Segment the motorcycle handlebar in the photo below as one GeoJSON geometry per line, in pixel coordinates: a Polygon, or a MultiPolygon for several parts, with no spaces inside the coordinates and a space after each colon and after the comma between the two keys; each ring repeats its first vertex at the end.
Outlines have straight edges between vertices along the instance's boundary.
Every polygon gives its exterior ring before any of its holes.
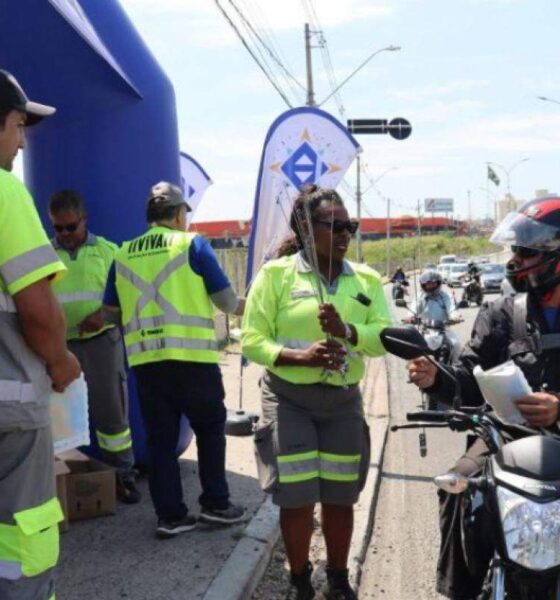
{"type": "Polygon", "coordinates": [[[419,411],[411,413],[406,414],[407,421],[419,421],[439,423],[443,423],[448,422],[449,416],[446,412],[438,411],[432,411],[428,410],[426,411],[419,411]]]}

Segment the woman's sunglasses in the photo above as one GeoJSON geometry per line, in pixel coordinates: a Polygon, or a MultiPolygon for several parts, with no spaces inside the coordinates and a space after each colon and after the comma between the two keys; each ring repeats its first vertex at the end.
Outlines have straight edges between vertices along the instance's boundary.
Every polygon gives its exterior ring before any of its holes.
{"type": "Polygon", "coordinates": [[[345,221],[336,219],[332,221],[319,220],[314,222],[328,226],[334,233],[341,233],[346,230],[351,234],[355,234],[360,224],[356,221],[345,221]]]}
{"type": "Polygon", "coordinates": [[[79,226],[80,222],[80,221],[72,223],[65,225],[53,225],[54,230],[58,233],[61,233],[65,231],[65,230],[71,233],[75,232],[79,226]]]}
{"type": "Polygon", "coordinates": [[[531,258],[541,254],[541,251],[536,249],[519,246],[511,246],[511,251],[515,254],[521,258],[531,258]]]}

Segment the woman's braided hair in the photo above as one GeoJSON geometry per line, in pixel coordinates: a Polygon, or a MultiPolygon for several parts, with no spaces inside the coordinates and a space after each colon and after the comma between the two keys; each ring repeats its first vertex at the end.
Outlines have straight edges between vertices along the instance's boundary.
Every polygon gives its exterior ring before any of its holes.
{"type": "Polygon", "coordinates": [[[334,189],[322,188],[314,184],[306,184],[301,189],[299,194],[294,203],[290,218],[290,224],[293,234],[285,239],[280,246],[277,252],[277,258],[294,254],[301,250],[304,246],[301,236],[303,227],[307,224],[305,205],[307,204],[312,221],[315,219],[317,210],[323,202],[329,202],[337,205],[344,206],[342,199],[334,189]]]}

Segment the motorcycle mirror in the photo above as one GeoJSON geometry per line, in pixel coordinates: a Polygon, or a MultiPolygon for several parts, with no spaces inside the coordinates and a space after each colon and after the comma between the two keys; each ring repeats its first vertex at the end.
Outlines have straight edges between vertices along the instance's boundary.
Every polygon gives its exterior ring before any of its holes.
{"type": "Polygon", "coordinates": [[[402,308],[406,308],[407,306],[406,301],[403,299],[400,298],[395,300],[395,305],[398,307],[402,308]]]}
{"type": "Polygon", "coordinates": [[[452,472],[434,477],[434,482],[437,487],[450,494],[459,494],[465,491],[468,487],[469,483],[469,479],[460,473],[455,472],[452,472]]]}
{"type": "Polygon", "coordinates": [[[381,341],[385,349],[392,354],[404,359],[409,360],[414,359],[429,353],[429,348],[424,338],[415,327],[409,326],[407,327],[391,327],[385,328],[381,331],[380,336],[381,341]]]}

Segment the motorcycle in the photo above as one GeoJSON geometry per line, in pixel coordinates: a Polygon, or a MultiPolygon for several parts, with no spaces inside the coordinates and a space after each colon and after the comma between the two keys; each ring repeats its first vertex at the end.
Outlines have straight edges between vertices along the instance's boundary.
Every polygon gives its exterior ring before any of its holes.
{"type": "Polygon", "coordinates": [[[434,483],[447,493],[461,494],[461,533],[465,560],[471,573],[484,579],[483,590],[476,600],[560,600],[560,436],[549,432],[504,422],[484,407],[471,408],[461,407],[459,383],[453,374],[435,361],[427,344],[419,332],[411,328],[387,328],[381,334],[382,343],[388,351],[402,358],[413,359],[423,355],[455,382],[454,410],[407,413],[409,424],[393,426],[392,431],[400,429],[444,427],[460,432],[471,432],[482,438],[489,449],[489,456],[482,471],[468,478],[458,473],[450,472],[434,478],[434,483]]]}
{"type": "Polygon", "coordinates": [[[405,295],[409,293],[407,289],[409,282],[406,280],[394,280],[393,283],[392,292],[392,296],[393,300],[403,300],[405,295]]]}
{"type": "Polygon", "coordinates": [[[468,308],[472,302],[473,303],[480,307],[483,301],[484,293],[480,282],[480,278],[475,276],[469,279],[465,279],[463,283],[463,295],[458,308],[468,308]]]}

